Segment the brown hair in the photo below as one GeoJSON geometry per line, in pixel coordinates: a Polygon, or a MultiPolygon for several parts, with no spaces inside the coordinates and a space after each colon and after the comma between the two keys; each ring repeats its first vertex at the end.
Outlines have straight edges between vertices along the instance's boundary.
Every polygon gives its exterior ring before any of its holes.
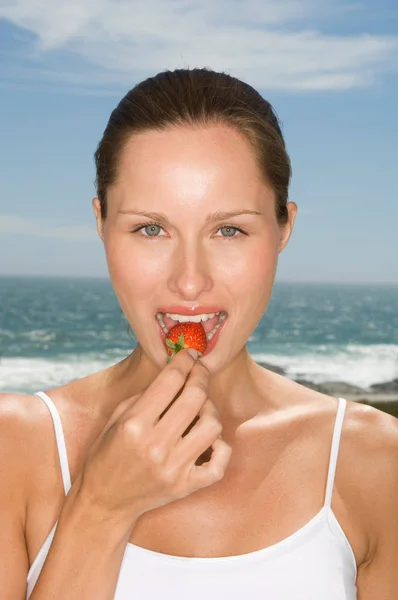
{"type": "Polygon", "coordinates": [[[173,126],[202,126],[219,123],[233,127],[241,133],[251,145],[264,182],[271,185],[276,197],[276,216],[279,224],[283,225],[287,222],[288,212],[286,206],[288,199],[288,189],[291,177],[291,166],[278,119],[270,103],[248,84],[223,72],[216,72],[207,68],[166,70],[139,83],[129,91],[113,111],[95,153],[97,195],[100,201],[102,218],[105,219],[107,214],[107,190],[116,180],[120,156],[127,142],[132,134],[152,130],[163,130],[173,126]]]}

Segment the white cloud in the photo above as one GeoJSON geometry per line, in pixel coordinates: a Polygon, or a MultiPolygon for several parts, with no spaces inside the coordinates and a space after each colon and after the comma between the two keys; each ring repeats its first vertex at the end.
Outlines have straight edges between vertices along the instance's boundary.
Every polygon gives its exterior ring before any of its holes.
{"type": "Polygon", "coordinates": [[[60,224],[53,220],[41,218],[39,219],[21,217],[17,215],[0,215],[0,234],[23,235],[31,235],[37,237],[64,239],[68,241],[72,240],[93,241],[98,239],[95,226],[91,227],[83,225],[71,225],[71,226],[60,224]]]}
{"type": "MultiPolygon", "coordinates": [[[[398,37],[366,34],[357,35],[323,34],[321,23],[327,19],[332,22],[343,12],[347,16],[349,6],[323,0],[280,1],[274,0],[149,0],[24,0],[0,0],[0,16],[33,33],[37,40],[31,59],[32,76],[48,82],[86,87],[117,85],[122,86],[167,68],[206,66],[240,77],[258,88],[286,90],[339,90],[371,85],[381,74],[394,68],[398,54],[398,37]],[[67,51],[74,61],[80,57],[79,68],[48,66],[46,62],[60,50],[67,51]]],[[[361,13],[361,6],[352,4],[351,11],[361,13]]]]}

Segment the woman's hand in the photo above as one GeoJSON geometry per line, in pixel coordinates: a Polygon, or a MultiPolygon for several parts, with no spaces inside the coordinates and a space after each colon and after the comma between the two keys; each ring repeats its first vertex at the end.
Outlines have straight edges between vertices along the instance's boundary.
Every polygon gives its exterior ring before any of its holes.
{"type": "Polygon", "coordinates": [[[187,350],[181,350],[142,394],[138,394],[120,404],[88,452],[82,471],[79,492],[106,515],[134,521],[143,513],[189,495],[199,489],[209,486],[223,478],[231,455],[231,447],[219,437],[222,431],[222,426],[215,404],[207,397],[209,370],[201,362],[196,363],[187,350]],[[201,465],[195,464],[202,453],[211,446],[213,450],[209,461],[201,465]],[[192,424],[196,416],[197,422],[192,424]]]}

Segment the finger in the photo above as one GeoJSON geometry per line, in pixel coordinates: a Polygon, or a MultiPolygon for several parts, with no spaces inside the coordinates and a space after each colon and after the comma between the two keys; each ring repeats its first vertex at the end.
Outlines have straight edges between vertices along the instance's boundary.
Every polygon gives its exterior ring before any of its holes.
{"type": "Polygon", "coordinates": [[[214,406],[210,399],[208,399],[200,417],[187,434],[179,440],[176,446],[176,461],[181,460],[180,464],[184,464],[188,460],[193,462],[206,450],[212,445],[222,432],[222,424],[218,416],[218,412],[214,411],[214,406]]]}
{"type": "Polygon", "coordinates": [[[210,486],[223,478],[224,476],[232,454],[232,448],[222,438],[218,438],[212,443],[213,451],[210,462],[205,462],[199,466],[193,465],[190,476],[195,489],[197,489],[210,486]]]}
{"type": "Polygon", "coordinates": [[[127,398],[119,403],[114,410],[103,428],[102,433],[109,429],[114,423],[136,403],[137,399],[141,394],[136,394],[131,397],[127,398]]]}
{"type": "Polygon", "coordinates": [[[209,373],[208,369],[201,363],[196,363],[193,368],[181,393],[155,427],[157,433],[162,439],[168,439],[173,446],[177,443],[193,420],[202,410],[204,405],[207,401],[209,373]]]}
{"type": "Polygon", "coordinates": [[[162,412],[170,405],[185,383],[188,375],[195,364],[195,361],[189,353],[187,349],[183,349],[174,356],[172,360],[163,369],[153,382],[148,386],[143,394],[131,409],[131,413],[135,415],[139,415],[141,420],[147,425],[153,426],[157,423],[162,412]]]}

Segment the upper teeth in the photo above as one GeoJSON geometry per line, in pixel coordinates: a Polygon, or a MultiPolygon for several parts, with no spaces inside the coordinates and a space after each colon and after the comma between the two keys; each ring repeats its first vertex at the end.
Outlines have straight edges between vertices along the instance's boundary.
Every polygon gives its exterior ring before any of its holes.
{"type": "Polygon", "coordinates": [[[174,314],[170,313],[165,313],[165,316],[170,318],[175,321],[182,322],[196,322],[198,323],[202,321],[204,322],[215,317],[216,315],[220,315],[220,312],[216,312],[218,313],[200,314],[194,316],[174,314]]]}

